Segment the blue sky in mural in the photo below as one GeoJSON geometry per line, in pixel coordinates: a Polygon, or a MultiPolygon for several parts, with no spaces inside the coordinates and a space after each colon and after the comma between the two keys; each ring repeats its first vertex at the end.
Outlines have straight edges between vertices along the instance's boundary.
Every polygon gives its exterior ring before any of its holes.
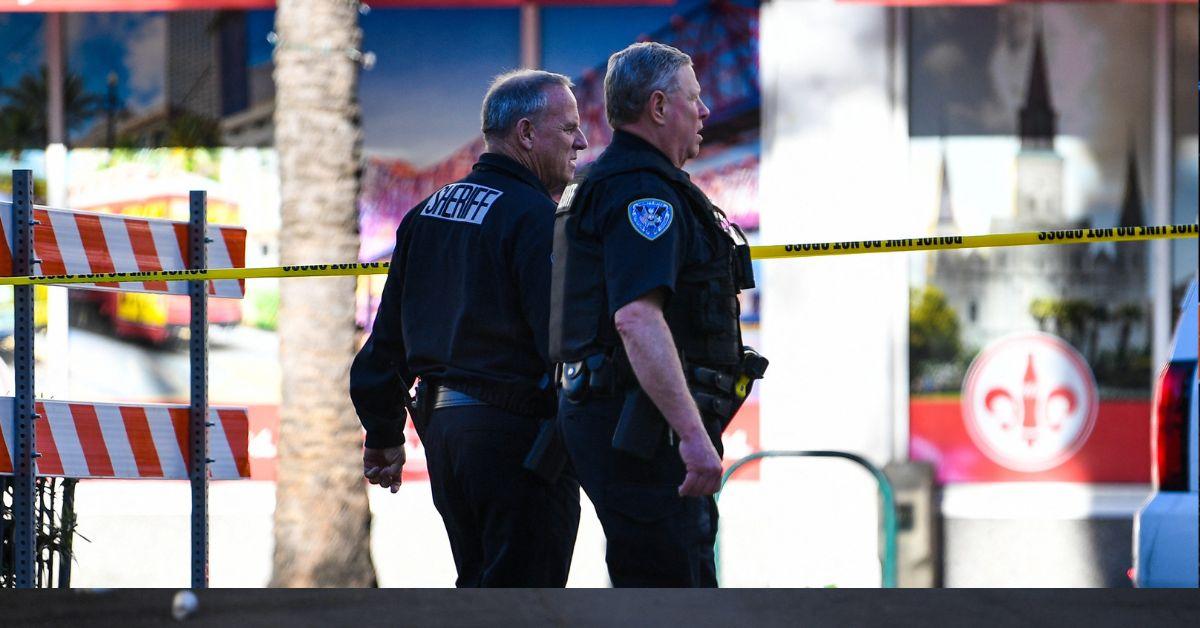
{"type": "Polygon", "coordinates": [[[401,157],[421,166],[437,160],[472,138],[478,129],[478,107],[490,77],[519,65],[518,11],[493,10],[374,10],[361,20],[364,33],[364,48],[376,54],[376,66],[361,75],[360,93],[363,110],[365,148],[371,154],[401,157]]]}
{"type": "MultiPolygon", "coordinates": [[[[362,74],[361,84],[365,145],[369,154],[404,158],[419,165],[435,162],[477,134],[479,103],[491,77],[519,65],[519,15],[515,9],[393,9],[372,11],[361,18],[365,49],[376,53],[376,67],[362,74]]],[[[70,14],[65,21],[68,69],[81,75],[89,92],[104,95],[109,74],[116,73],[118,98],[130,111],[141,112],[163,105],[164,97],[167,19],[160,13],[70,14]]],[[[543,67],[577,78],[585,70],[604,63],[610,53],[667,24],[671,17],[700,5],[705,0],[681,0],[673,5],[641,7],[542,8],[543,67]]],[[[0,15],[0,61],[17,71],[0,73],[0,87],[9,85],[44,62],[43,17],[37,14],[0,15]]],[[[246,14],[246,62],[250,67],[270,61],[272,47],[265,37],[273,29],[274,11],[251,11],[246,14]]]]}
{"type": "Polygon", "coordinates": [[[246,11],[247,42],[248,46],[247,57],[247,64],[252,66],[270,61],[272,52],[272,46],[267,40],[266,35],[273,30],[275,13],[273,10],[246,11]]]}
{"type": "MultiPolygon", "coordinates": [[[[67,15],[64,20],[64,33],[68,71],[82,76],[86,91],[99,95],[106,93],[109,73],[116,73],[118,100],[134,111],[144,110],[162,103],[165,48],[165,21],[159,13],[82,13],[67,15]]],[[[0,14],[0,59],[7,70],[0,73],[0,87],[13,86],[23,76],[41,66],[45,62],[44,17],[40,14],[0,14]]]]}
{"type": "MultiPolygon", "coordinates": [[[[519,18],[517,10],[375,10],[363,18],[364,47],[377,55],[377,66],[361,76],[365,145],[368,153],[403,158],[420,166],[434,162],[477,136],[479,124],[479,105],[491,77],[519,66],[519,18]]],[[[543,68],[575,77],[606,60],[609,54],[668,23],[671,16],[701,4],[703,0],[684,0],[673,6],[641,7],[563,8],[545,7],[542,11],[543,68]],[[582,25],[586,25],[587,37],[579,37],[582,25]]]]}
{"type": "Polygon", "coordinates": [[[544,62],[545,68],[576,77],[585,70],[607,62],[610,54],[634,41],[641,35],[647,35],[666,25],[673,15],[682,15],[706,2],[702,0],[680,0],[673,5],[662,6],[606,8],[548,7],[542,10],[544,62]]]}
{"type": "Polygon", "coordinates": [[[103,13],[72,14],[66,22],[66,40],[68,69],[83,76],[85,85],[89,91],[98,94],[106,94],[108,73],[113,72],[117,75],[118,100],[133,111],[143,110],[162,103],[163,93],[166,23],[161,14],[103,13]]]}
{"type": "Polygon", "coordinates": [[[0,88],[12,85],[24,74],[26,68],[32,68],[40,64],[44,54],[42,23],[42,15],[21,13],[8,14],[0,13],[0,62],[5,69],[0,75],[0,88]],[[9,71],[15,67],[18,71],[9,71]]]}

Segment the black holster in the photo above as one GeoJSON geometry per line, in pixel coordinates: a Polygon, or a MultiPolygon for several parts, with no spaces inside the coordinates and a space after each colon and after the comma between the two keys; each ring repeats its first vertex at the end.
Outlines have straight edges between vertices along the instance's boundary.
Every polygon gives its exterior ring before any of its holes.
{"type": "Polygon", "coordinates": [[[611,397],[618,394],[623,395],[623,402],[611,445],[618,450],[648,460],[652,458],[665,432],[666,424],[659,416],[656,406],[637,384],[628,365],[624,363],[622,358],[603,353],[597,353],[579,361],[563,363],[560,367],[561,394],[571,403],[580,403],[589,399],[611,397]]]}
{"type": "Polygon", "coordinates": [[[408,399],[407,408],[419,437],[423,440],[436,400],[436,394],[437,386],[422,379],[417,384],[414,397],[408,399]]]}
{"type": "Polygon", "coordinates": [[[750,394],[754,383],[765,375],[769,361],[751,347],[745,346],[739,363],[732,373],[720,370],[685,364],[685,372],[690,390],[699,410],[706,419],[711,418],[719,422],[720,432],[724,431],[750,394]]]}
{"type": "Polygon", "coordinates": [[[657,408],[647,394],[638,386],[634,386],[626,392],[612,441],[613,448],[645,460],[652,459],[665,433],[667,426],[666,421],[661,418],[657,408]]]}
{"type": "Polygon", "coordinates": [[[552,483],[556,482],[567,461],[567,455],[561,432],[560,425],[555,417],[540,420],[538,434],[532,446],[523,463],[523,467],[547,483],[552,483]]]}
{"type": "Polygon", "coordinates": [[[631,377],[627,375],[620,365],[619,360],[605,353],[597,353],[578,361],[562,363],[558,366],[561,394],[571,403],[580,403],[590,398],[610,396],[614,395],[631,377]]]}

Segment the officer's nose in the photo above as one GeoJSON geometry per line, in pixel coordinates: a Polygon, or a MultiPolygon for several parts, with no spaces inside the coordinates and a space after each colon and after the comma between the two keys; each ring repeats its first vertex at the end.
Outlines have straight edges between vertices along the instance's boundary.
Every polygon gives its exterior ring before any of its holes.
{"type": "Polygon", "coordinates": [[[586,137],[582,131],[582,129],[577,129],[573,141],[572,147],[574,150],[581,151],[586,149],[588,145],[586,137]]]}
{"type": "Polygon", "coordinates": [[[702,99],[698,100],[699,104],[699,119],[704,120],[708,118],[711,112],[702,99]]]}

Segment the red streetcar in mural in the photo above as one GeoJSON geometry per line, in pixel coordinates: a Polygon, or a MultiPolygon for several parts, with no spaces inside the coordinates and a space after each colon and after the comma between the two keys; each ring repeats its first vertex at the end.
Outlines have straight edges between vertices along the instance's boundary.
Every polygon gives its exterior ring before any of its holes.
{"type": "MultiPolygon", "coordinates": [[[[188,189],[209,189],[207,215],[211,224],[237,225],[241,223],[239,206],[231,194],[215,190],[217,182],[192,173],[160,174],[147,164],[123,164],[90,173],[72,188],[72,209],[129,216],[186,221],[188,216],[188,189]]],[[[97,315],[118,337],[141,340],[154,344],[164,344],[176,339],[186,339],[190,317],[189,299],[186,295],[132,292],[74,290],[68,295],[79,311],[73,315],[88,318],[97,315]]],[[[217,298],[208,300],[208,322],[215,327],[228,328],[241,324],[243,307],[238,299],[217,298]]]]}

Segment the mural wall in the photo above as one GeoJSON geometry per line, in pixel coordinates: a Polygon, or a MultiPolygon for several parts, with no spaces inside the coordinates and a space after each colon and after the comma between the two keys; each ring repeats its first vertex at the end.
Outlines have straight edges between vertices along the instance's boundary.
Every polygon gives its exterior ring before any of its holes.
{"type": "MultiPolygon", "coordinates": [[[[915,256],[911,267],[910,349],[912,458],[933,461],[945,482],[1044,480],[1095,482],[1148,482],[1151,312],[1148,243],[1109,244],[947,251],[915,256]]],[[[1151,156],[1154,8],[1120,4],[1054,4],[957,10],[931,9],[912,12],[910,49],[910,171],[912,212],[923,215],[930,234],[941,235],[1153,225],[1150,190],[1154,175],[1151,156]]],[[[1175,95],[1181,106],[1195,108],[1195,35],[1179,38],[1177,55],[1191,55],[1191,73],[1176,71],[1176,85],[1187,83],[1190,98],[1175,95]]],[[[1195,273],[1194,246],[1189,264],[1178,252],[1172,279],[1180,292],[1195,273]]],[[[1180,160],[1175,188],[1195,188],[1195,155],[1180,160]]],[[[1181,148],[1195,141],[1195,119],[1178,127],[1181,148]]],[[[1179,7],[1178,26],[1196,17],[1194,7],[1179,7]]],[[[1195,207],[1180,212],[1176,205],[1176,222],[1195,222],[1195,207]]]]}

